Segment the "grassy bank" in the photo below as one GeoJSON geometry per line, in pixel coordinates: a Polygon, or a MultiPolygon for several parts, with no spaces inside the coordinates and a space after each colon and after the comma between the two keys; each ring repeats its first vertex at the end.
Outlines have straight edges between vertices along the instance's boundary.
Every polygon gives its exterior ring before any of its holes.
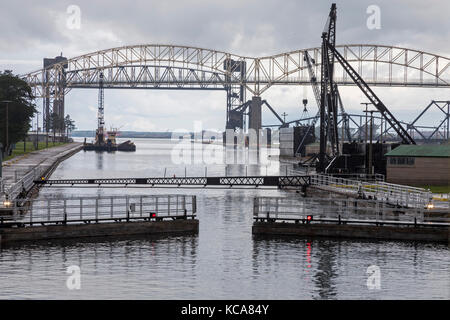
{"type": "Polygon", "coordinates": [[[439,186],[427,185],[423,185],[425,186],[420,186],[421,188],[430,189],[432,193],[450,193],[450,185],[439,186]]]}
{"type": "MultiPolygon", "coordinates": [[[[29,153],[38,150],[42,150],[47,148],[47,145],[45,141],[38,143],[38,149],[35,149],[34,142],[26,142],[25,147],[25,153],[24,150],[24,142],[19,142],[15,145],[15,149],[13,149],[11,156],[6,157],[3,161],[9,160],[15,157],[29,153]]],[[[67,143],[64,142],[56,142],[54,143],[50,141],[48,143],[48,148],[59,146],[67,143]]]]}

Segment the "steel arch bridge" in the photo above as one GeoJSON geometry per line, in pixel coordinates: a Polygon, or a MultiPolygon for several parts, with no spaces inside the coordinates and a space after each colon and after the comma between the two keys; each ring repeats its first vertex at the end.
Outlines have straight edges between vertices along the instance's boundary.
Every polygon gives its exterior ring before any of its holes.
{"type": "MultiPolygon", "coordinates": [[[[304,57],[306,51],[313,58],[315,71],[319,75],[321,48],[309,48],[258,58],[242,56],[215,50],[185,46],[148,44],[106,49],[62,61],[22,76],[32,88],[34,95],[38,98],[43,98],[48,110],[64,110],[64,95],[74,88],[99,88],[100,73],[104,75],[104,88],[118,88],[222,90],[227,90],[227,115],[233,109],[246,102],[245,95],[247,91],[254,96],[259,96],[274,85],[308,85],[310,81],[306,63],[304,57]]],[[[369,44],[350,44],[336,46],[345,58],[371,86],[450,88],[450,58],[422,51],[392,46],[369,44]]],[[[335,80],[338,85],[354,85],[353,81],[348,77],[345,71],[336,63],[335,80]]],[[[52,111],[46,110],[46,117],[52,111]]]]}

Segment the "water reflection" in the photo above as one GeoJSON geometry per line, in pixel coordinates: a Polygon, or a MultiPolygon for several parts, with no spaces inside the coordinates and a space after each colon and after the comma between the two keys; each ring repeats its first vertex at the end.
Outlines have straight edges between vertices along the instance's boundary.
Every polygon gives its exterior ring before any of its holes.
{"type": "Polygon", "coordinates": [[[96,162],[96,169],[101,170],[103,170],[103,152],[95,152],[96,162]]]}
{"type": "Polygon", "coordinates": [[[335,278],[337,277],[335,261],[336,257],[337,247],[338,241],[311,241],[312,245],[312,251],[313,249],[317,266],[314,268],[316,271],[314,275],[314,281],[318,290],[318,294],[320,299],[333,299],[336,295],[335,278]]]}
{"type": "Polygon", "coordinates": [[[50,241],[37,244],[26,243],[11,245],[0,249],[0,265],[9,267],[2,272],[4,276],[0,282],[0,298],[7,298],[10,291],[14,291],[16,298],[19,294],[22,298],[42,298],[42,291],[48,291],[55,298],[98,298],[99,288],[111,288],[111,292],[106,291],[101,293],[104,298],[131,297],[137,299],[174,296],[179,293],[191,295],[197,278],[196,272],[198,237],[194,236],[181,236],[161,237],[137,236],[116,240],[104,238],[77,240],[66,240],[50,241]],[[66,268],[72,265],[77,265],[81,267],[82,289],[78,292],[70,291],[65,288],[66,268]],[[25,283],[13,281],[18,274],[13,269],[20,269],[26,265],[26,272],[21,276],[26,278],[31,277],[30,281],[25,283]],[[183,279],[185,288],[179,288],[180,292],[174,291],[170,279],[183,279]]]}

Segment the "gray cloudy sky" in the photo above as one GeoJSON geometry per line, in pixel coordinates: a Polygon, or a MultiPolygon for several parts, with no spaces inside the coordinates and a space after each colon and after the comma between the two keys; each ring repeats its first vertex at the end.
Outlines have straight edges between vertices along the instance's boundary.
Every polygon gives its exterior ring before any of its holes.
{"type": "MultiPolygon", "coordinates": [[[[141,44],[172,44],[194,46],[226,51],[240,55],[261,56],[320,45],[320,36],[332,1],[229,0],[225,1],[204,0],[188,1],[102,1],[98,0],[82,1],[0,1],[0,69],[10,69],[19,74],[39,69],[42,65],[42,58],[55,56],[62,52],[68,58],[98,50],[124,45],[141,44]],[[81,30],[71,30],[66,27],[68,5],[78,5],[81,10],[81,30]]],[[[450,0],[373,1],[349,0],[338,2],[337,43],[369,43],[402,46],[450,57],[450,0]],[[369,5],[378,5],[381,10],[381,30],[369,30],[365,24],[368,17],[366,10],[369,5]]],[[[225,93],[201,91],[111,90],[105,92],[106,126],[120,127],[124,130],[161,130],[183,128],[192,129],[194,121],[201,120],[206,128],[223,129],[225,120],[225,93]]],[[[449,89],[397,88],[376,88],[375,90],[398,118],[406,121],[411,120],[432,100],[450,100],[449,89]]],[[[97,90],[71,90],[66,99],[66,110],[76,122],[79,129],[92,129],[96,127],[97,90]]],[[[281,113],[286,111],[288,121],[301,117],[303,89],[296,87],[279,87],[269,89],[263,96],[281,113]]],[[[343,87],[341,93],[346,110],[357,112],[361,109],[360,102],[366,100],[355,87],[343,87]]],[[[310,114],[316,114],[315,105],[311,103],[310,114]]],[[[312,91],[308,88],[307,96],[312,100],[312,91]]],[[[264,119],[268,122],[274,123],[268,114],[264,119]]],[[[437,115],[429,121],[440,119],[437,115]]]]}

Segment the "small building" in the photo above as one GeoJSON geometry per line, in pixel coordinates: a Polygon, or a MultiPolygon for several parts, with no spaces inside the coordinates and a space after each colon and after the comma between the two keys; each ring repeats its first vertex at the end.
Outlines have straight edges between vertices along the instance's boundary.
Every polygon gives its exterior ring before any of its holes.
{"type": "Polygon", "coordinates": [[[413,185],[417,186],[434,185],[450,185],[450,144],[444,145],[402,145],[385,154],[387,158],[387,181],[393,183],[413,185]]]}

